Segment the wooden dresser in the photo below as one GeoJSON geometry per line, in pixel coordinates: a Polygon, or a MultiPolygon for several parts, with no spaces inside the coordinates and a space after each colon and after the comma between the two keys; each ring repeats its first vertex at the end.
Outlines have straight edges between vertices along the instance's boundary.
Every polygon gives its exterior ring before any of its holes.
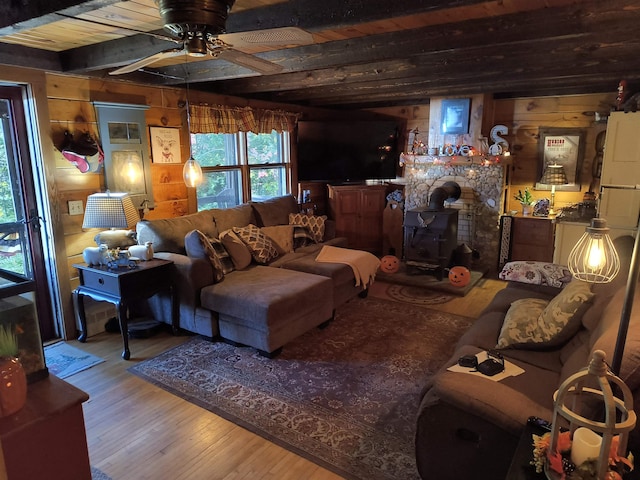
{"type": "Polygon", "coordinates": [[[554,250],[554,223],[550,217],[523,216],[518,214],[514,216],[503,216],[501,223],[502,232],[501,239],[501,252],[507,252],[503,257],[501,268],[506,261],[528,260],[533,261],[552,262],[554,250]]]}

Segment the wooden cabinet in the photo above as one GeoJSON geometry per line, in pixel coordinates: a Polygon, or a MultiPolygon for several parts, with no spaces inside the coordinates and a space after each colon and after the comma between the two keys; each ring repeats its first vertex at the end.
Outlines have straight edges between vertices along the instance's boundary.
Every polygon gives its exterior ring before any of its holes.
{"type": "Polygon", "coordinates": [[[91,480],[91,475],[82,404],[90,398],[86,393],[52,375],[29,385],[26,405],[14,415],[0,419],[0,479],[22,480],[46,479],[53,480],[91,480]]]}
{"type": "Polygon", "coordinates": [[[605,218],[612,229],[619,229],[628,233],[637,226],[640,210],[640,180],[640,124],[640,113],[613,112],[608,119],[601,179],[601,188],[599,210],[599,216],[605,218]],[[624,185],[629,188],[616,188],[624,185]]]}
{"type": "Polygon", "coordinates": [[[547,217],[521,216],[510,216],[510,222],[503,222],[503,228],[510,228],[508,234],[503,236],[503,241],[506,239],[509,243],[509,250],[508,261],[526,260],[548,262],[552,262],[554,250],[554,224],[551,219],[547,217]]]}
{"type": "Polygon", "coordinates": [[[349,248],[365,250],[379,255],[382,250],[382,220],[386,194],[386,185],[348,185],[344,186],[328,186],[329,208],[329,215],[336,223],[336,235],[347,237],[349,248]]]}

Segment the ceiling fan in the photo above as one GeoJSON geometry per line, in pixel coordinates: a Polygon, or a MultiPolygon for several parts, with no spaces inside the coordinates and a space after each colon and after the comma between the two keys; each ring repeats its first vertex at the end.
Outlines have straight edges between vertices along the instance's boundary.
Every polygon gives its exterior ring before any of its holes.
{"type": "Polygon", "coordinates": [[[181,44],[181,47],[165,50],[109,72],[110,76],[130,73],[162,60],[183,55],[194,57],[204,57],[209,56],[215,59],[222,59],[263,74],[277,73],[282,70],[281,66],[233,48],[233,46],[264,45],[282,46],[287,45],[307,45],[314,42],[311,34],[299,28],[290,27],[226,34],[226,20],[235,0],[156,0],[165,28],[173,37],[165,39],[181,44]]]}

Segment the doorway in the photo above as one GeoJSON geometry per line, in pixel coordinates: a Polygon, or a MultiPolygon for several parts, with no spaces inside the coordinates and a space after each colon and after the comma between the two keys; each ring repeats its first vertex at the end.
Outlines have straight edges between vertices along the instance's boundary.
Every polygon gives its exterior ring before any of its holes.
{"type": "Polygon", "coordinates": [[[35,316],[43,342],[58,337],[52,306],[52,285],[48,280],[47,266],[51,250],[45,231],[45,221],[40,212],[45,211],[37,187],[37,168],[32,162],[32,151],[29,134],[34,129],[28,118],[28,90],[26,86],[0,86],[0,321],[12,321],[18,310],[35,316]]]}

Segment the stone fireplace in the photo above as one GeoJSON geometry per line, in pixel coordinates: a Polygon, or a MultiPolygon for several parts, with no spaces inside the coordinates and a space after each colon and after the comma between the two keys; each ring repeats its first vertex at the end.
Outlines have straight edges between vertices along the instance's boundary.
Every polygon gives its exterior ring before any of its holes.
{"type": "Polygon", "coordinates": [[[484,271],[495,271],[498,262],[499,246],[499,217],[503,210],[506,179],[510,162],[505,161],[509,157],[437,157],[410,155],[402,155],[405,165],[405,213],[411,210],[428,208],[431,193],[437,188],[441,187],[447,182],[455,182],[460,186],[461,194],[458,200],[446,203],[446,208],[458,209],[457,245],[464,243],[476,252],[471,268],[484,271]]]}

